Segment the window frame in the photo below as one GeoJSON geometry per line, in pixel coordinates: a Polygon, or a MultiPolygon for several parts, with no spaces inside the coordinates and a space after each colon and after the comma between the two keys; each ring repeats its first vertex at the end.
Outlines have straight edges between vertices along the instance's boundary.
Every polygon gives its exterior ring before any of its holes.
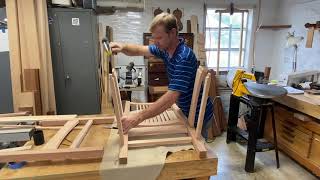
{"type": "Polygon", "coordinates": [[[239,55],[238,66],[244,66],[244,61],[246,58],[246,49],[248,40],[249,26],[248,28],[249,22],[249,10],[247,9],[242,10],[238,9],[235,9],[234,13],[240,13],[241,15],[241,22],[240,27],[232,27],[231,23],[229,27],[221,27],[222,19],[222,15],[231,12],[228,10],[223,10],[219,8],[207,8],[206,11],[206,22],[208,21],[208,10],[215,10],[215,13],[218,13],[219,19],[219,23],[218,27],[211,27],[207,26],[207,22],[205,27],[205,31],[206,35],[209,31],[209,35],[212,31],[218,31],[218,37],[217,48],[205,48],[206,53],[216,53],[216,65],[210,67],[208,62],[211,60],[207,57],[207,63],[209,68],[217,69],[216,70],[218,74],[220,69],[227,70],[232,67],[234,67],[235,66],[230,66],[231,62],[231,53],[234,52],[240,52],[238,53],[239,55]],[[229,40],[228,45],[228,47],[221,48],[221,31],[224,31],[222,30],[227,30],[229,35],[228,36],[229,40]],[[238,31],[240,31],[240,37],[239,48],[232,48],[232,33],[238,31]],[[221,53],[222,52],[227,52],[228,54],[227,67],[220,67],[221,53]],[[245,22],[245,18],[246,16],[246,20],[245,22]],[[246,21],[246,26],[245,24],[246,21]]]}

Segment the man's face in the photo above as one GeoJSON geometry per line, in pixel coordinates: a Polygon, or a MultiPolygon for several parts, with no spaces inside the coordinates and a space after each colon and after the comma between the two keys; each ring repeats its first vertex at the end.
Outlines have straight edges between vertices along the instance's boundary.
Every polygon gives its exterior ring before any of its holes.
{"type": "Polygon", "coordinates": [[[152,36],[154,40],[155,45],[160,49],[163,50],[167,50],[172,40],[172,29],[170,32],[166,32],[165,29],[166,28],[162,25],[158,25],[154,30],[152,33],[152,36]]]}

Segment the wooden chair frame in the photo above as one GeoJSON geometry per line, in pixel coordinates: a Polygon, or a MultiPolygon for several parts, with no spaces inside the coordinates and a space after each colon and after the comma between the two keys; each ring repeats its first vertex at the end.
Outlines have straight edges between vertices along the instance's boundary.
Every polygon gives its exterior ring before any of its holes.
{"type": "Polygon", "coordinates": [[[206,157],[207,151],[201,136],[201,132],[203,124],[203,120],[205,112],[210,84],[210,74],[207,69],[203,67],[199,67],[197,71],[189,114],[187,119],[180,109],[175,103],[173,106],[162,113],[156,116],[146,120],[141,123],[136,127],[129,130],[128,134],[124,134],[121,121],[120,120],[123,115],[148,108],[153,103],[137,103],[126,101],[124,111],[121,100],[116,71],[113,68],[112,74],[109,75],[110,79],[112,97],[114,106],[114,110],[120,137],[120,143],[119,160],[120,164],[126,164],[128,156],[128,148],[168,145],[185,144],[192,143],[199,157],[202,158],[206,157]],[[194,121],[196,113],[196,109],[201,87],[203,83],[203,91],[197,126],[197,128],[194,128],[194,121]],[[136,140],[129,140],[129,137],[150,137],[156,135],[158,139],[136,140]],[[179,137],[166,137],[158,138],[162,135],[179,135],[179,137]]]}

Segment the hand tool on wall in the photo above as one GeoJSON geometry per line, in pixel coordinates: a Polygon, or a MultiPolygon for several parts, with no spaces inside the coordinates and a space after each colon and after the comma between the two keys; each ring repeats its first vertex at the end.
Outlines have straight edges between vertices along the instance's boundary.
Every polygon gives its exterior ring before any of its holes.
{"type": "Polygon", "coordinates": [[[312,24],[308,23],[305,24],[305,27],[308,28],[307,39],[306,44],[306,48],[312,48],[313,38],[314,34],[314,30],[319,29],[320,27],[320,21],[317,21],[316,24],[312,24]]]}

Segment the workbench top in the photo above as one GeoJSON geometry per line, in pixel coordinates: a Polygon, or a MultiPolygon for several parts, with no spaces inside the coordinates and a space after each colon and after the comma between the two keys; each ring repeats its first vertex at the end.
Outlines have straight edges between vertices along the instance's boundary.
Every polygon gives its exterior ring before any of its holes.
{"type": "MultiPolygon", "coordinates": [[[[46,179],[61,179],[59,178],[68,179],[99,179],[100,164],[101,160],[69,160],[65,161],[54,161],[30,162],[22,168],[17,170],[12,170],[5,167],[0,170],[0,179],[25,179],[29,178],[46,179]]],[[[211,175],[215,175],[217,172],[217,156],[212,151],[208,150],[208,157],[203,159],[199,159],[194,150],[189,150],[187,151],[181,151],[170,154],[166,159],[165,164],[158,179],[177,179],[197,177],[207,177],[211,175]]],[[[82,143],[80,147],[104,146],[108,138],[110,130],[104,127],[106,125],[93,125],[82,143]]],[[[80,130],[74,129],[65,139],[62,143],[59,148],[64,148],[71,144],[70,142],[76,137],[80,130]]],[[[52,137],[57,131],[55,130],[44,130],[45,138],[46,141],[52,137]]],[[[42,146],[34,146],[33,149],[38,149],[42,146]]],[[[26,145],[33,144],[30,140],[26,145]]]]}
{"type": "Polygon", "coordinates": [[[273,100],[279,103],[284,105],[301,112],[311,116],[317,119],[320,119],[320,106],[315,103],[312,102],[309,97],[307,97],[302,94],[297,95],[289,94],[287,95],[275,98],[273,100]]]}

